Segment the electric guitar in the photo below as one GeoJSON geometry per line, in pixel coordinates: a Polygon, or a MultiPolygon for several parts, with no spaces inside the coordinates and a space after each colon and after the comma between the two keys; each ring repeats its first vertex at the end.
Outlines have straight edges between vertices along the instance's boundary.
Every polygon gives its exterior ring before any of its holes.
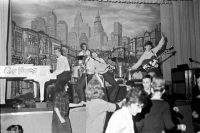
{"type": "Polygon", "coordinates": [[[154,68],[158,68],[159,66],[159,58],[160,58],[164,55],[168,53],[175,48],[173,46],[171,47],[170,48],[165,50],[164,52],[157,56],[153,56],[149,59],[147,59],[143,61],[141,66],[142,66],[143,69],[147,71],[154,68]]]}
{"type": "Polygon", "coordinates": [[[105,62],[104,61],[102,58],[98,59],[92,58],[93,57],[88,57],[85,62],[85,66],[84,68],[88,74],[96,74],[94,73],[103,74],[107,72],[107,71],[115,69],[115,67],[109,64],[108,64],[105,62]]]}

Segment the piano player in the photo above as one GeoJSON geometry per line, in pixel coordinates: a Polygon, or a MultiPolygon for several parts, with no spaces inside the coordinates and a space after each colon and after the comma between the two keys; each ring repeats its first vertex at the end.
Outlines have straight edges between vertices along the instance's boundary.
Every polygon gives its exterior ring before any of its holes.
{"type": "MultiPolygon", "coordinates": [[[[57,57],[57,62],[56,69],[52,74],[58,78],[56,80],[52,80],[45,83],[45,89],[47,89],[48,85],[53,84],[51,83],[55,83],[55,89],[59,87],[65,88],[64,87],[64,85],[71,79],[70,68],[69,63],[67,57],[63,56],[63,52],[61,48],[56,48],[55,51],[55,53],[57,57]]],[[[46,90],[46,93],[44,93],[48,96],[49,93],[51,93],[51,98],[53,98],[54,90],[46,90]]],[[[44,97],[46,98],[48,97],[44,97]]],[[[48,99],[44,99],[46,100],[48,99]]]]}

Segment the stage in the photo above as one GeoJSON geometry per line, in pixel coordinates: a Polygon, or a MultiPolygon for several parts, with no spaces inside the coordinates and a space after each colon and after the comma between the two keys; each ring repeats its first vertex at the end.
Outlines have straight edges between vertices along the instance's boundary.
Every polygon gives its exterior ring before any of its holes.
{"type": "MultiPolygon", "coordinates": [[[[22,126],[24,130],[24,133],[51,133],[51,129],[52,115],[53,113],[52,108],[23,108],[19,109],[7,108],[1,108],[1,115],[0,113],[1,119],[1,133],[5,133],[8,126],[13,125],[13,124],[22,126]]],[[[78,108],[74,108],[70,109],[70,113],[69,115],[72,127],[72,132],[75,133],[85,133],[86,111],[85,107],[76,107],[78,108]]]]}

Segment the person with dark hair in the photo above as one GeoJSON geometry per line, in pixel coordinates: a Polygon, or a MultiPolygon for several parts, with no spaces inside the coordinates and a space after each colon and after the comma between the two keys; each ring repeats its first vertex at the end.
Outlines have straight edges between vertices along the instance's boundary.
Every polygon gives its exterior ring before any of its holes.
{"type": "Polygon", "coordinates": [[[81,50],[78,55],[84,55],[82,56],[89,55],[90,55],[90,52],[87,48],[87,44],[86,43],[82,43],[80,44],[81,50]]]}
{"type": "Polygon", "coordinates": [[[152,81],[152,94],[151,101],[152,105],[149,112],[145,114],[143,121],[142,133],[161,133],[166,132],[166,128],[168,130],[179,130],[184,131],[186,130],[186,126],[185,124],[181,124],[175,125],[172,120],[171,118],[171,114],[170,107],[168,103],[161,99],[162,96],[165,91],[165,80],[161,77],[154,77],[152,81]]]}
{"type": "MultiPolygon", "coordinates": [[[[86,43],[82,43],[80,44],[81,50],[78,54],[79,57],[90,56],[91,52],[87,49],[87,44],[86,43]]],[[[83,59],[79,59],[79,65],[82,65],[83,61],[83,59]]]]}
{"type": "Polygon", "coordinates": [[[153,60],[151,60],[152,58],[157,56],[158,51],[164,46],[166,38],[165,38],[163,34],[162,37],[157,46],[155,47],[153,47],[153,45],[151,41],[147,41],[144,45],[145,52],[144,50],[144,52],[140,58],[130,69],[131,70],[135,70],[139,68],[139,67],[143,67],[141,68],[147,71],[148,74],[149,71],[153,72],[151,71],[156,71],[154,72],[160,74],[159,70],[158,69],[158,65],[156,61],[156,60],[151,61],[153,60]],[[152,70],[153,69],[155,70],[152,70]]]}
{"type": "Polygon", "coordinates": [[[193,89],[192,96],[193,94],[192,101],[192,115],[194,124],[194,128],[196,132],[199,131],[200,133],[200,73],[196,75],[196,84],[193,89]]]}
{"type": "Polygon", "coordinates": [[[142,82],[143,88],[146,93],[150,96],[151,94],[151,87],[152,77],[149,75],[147,75],[143,77],[142,82]]]}
{"type": "Polygon", "coordinates": [[[69,103],[69,96],[67,92],[69,87],[68,86],[67,84],[63,85],[63,84],[61,85],[65,87],[63,88],[61,87],[56,89],[55,96],[53,102],[53,108],[52,129],[52,133],[72,133],[71,125],[69,117],[69,113],[70,107],[84,106],[83,105],[84,103],[82,102],[78,104],[73,103],[69,103]]]}
{"type": "Polygon", "coordinates": [[[107,126],[106,131],[105,133],[135,133],[134,127],[134,123],[132,117],[141,112],[142,109],[146,103],[148,98],[147,97],[146,93],[140,88],[138,87],[134,87],[136,88],[131,88],[127,93],[124,104],[124,106],[113,114],[110,119],[107,126]]]}
{"type": "Polygon", "coordinates": [[[7,130],[8,132],[6,133],[23,133],[24,130],[23,129],[21,125],[12,125],[8,127],[7,130]]]}
{"type": "Polygon", "coordinates": [[[55,49],[55,54],[57,57],[57,61],[56,70],[52,73],[53,77],[57,77],[57,79],[55,80],[50,80],[50,81],[45,83],[45,88],[47,88],[49,84],[55,83],[54,87],[49,88],[52,90],[47,90],[47,93],[44,94],[48,95],[45,97],[48,97],[49,92],[51,95],[51,101],[52,99],[53,98],[55,93],[54,92],[55,90],[53,89],[64,89],[64,85],[71,79],[71,75],[69,63],[67,57],[63,56],[62,53],[63,55],[62,49],[58,48],[55,49]]]}
{"type": "Polygon", "coordinates": [[[84,90],[87,84],[92,78],[92,77],[94,74],[98,74],[102,76],[103,76],[104,80],[108,82],[111,86],[111,90],[107,97],[109,102],[116,102],[117,99],[117,95],[119,90],[119,86],[115,80],[113,75],[109,71],[109,67],[110,67],[103,59],[98,57],[98,55],[94,52],[91,54],[93,55],[86,58],[85,63],[86,69],[86,73],[82,75],[82,76],[78,82],[77,89],[77,93],[79,97],[80,101],[85,101],[85,97],[84,90]]]}

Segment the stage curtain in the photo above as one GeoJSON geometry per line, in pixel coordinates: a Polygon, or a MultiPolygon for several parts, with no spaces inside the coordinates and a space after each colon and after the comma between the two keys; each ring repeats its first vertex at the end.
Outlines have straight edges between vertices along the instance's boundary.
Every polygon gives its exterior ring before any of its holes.
{"type": "MultiPolygon", "coordinates": [[[[6,53],[7,49],[7,43],[8,41],[7,42],[8,37],[7,39],[8,24],[8,20],[9,0],[1,0],[0,3],[0,65],[6,65],[7,51],[6,53]]],[[[6,80],[4,79],[0,79],[0,93],[1,91],[0,98],[0,104],[5,104],[5,98],[6,84],[6,80]]]]}
{"type": "MultiPolygon", "coordinates": [[[[196,61],[200,61],[200,1],[198,0],[194,0],[192,1],[173,1],[172,4],[162,4],[160,5],[161,25],[161,31],[165,33],[168,39],[168,47],[170,46],[174,46],[174,50],[176,51],[176,54],[165,61],[162,66],[163,72],[165,79],[171,81],[171,68],[177,67],[177,65],[186,64],[188,64],[190,68],[193,68],[200,67],[200,64],[195,62],[191,63],[188,58],[191,58],[196,61]]],[[[166,55],[163,59],[168,57],[170,55],[166,55]]]]}

